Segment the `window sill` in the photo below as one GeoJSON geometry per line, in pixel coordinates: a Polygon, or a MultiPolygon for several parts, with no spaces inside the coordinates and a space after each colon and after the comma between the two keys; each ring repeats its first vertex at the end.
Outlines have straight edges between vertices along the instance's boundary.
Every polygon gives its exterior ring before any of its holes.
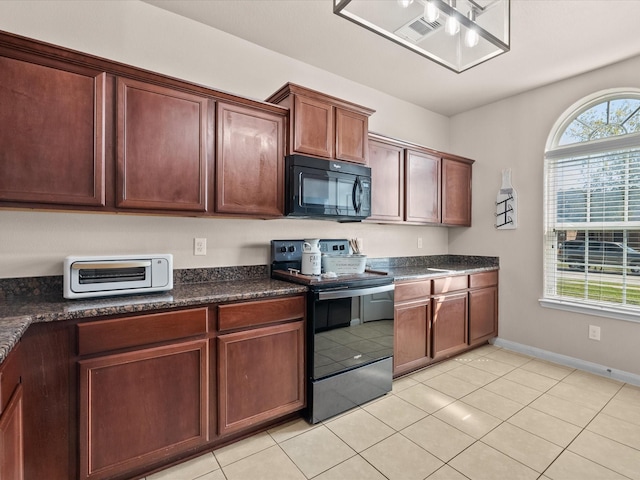
{"type": "Polygon", "coordinates": [[[639,323],[640,321],[640,307],[634,308],[629,308],[609,306],[598,306],[564,300],[547,298],[542,298],[538,300],[542,307],[556,309],[566,311],[610,318],[614,319],[639,323]]]}

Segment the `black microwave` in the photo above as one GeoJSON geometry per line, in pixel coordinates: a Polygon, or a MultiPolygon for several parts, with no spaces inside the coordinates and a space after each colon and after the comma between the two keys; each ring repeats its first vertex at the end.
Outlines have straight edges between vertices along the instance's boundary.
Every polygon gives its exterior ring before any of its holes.
{"type": "Polygon", "coordinates": [[[306,217],[332,220],[336,220],[341,222],[360,221],[371,215],[371,169],[363,165],[299,155],[286,156],[285,162],[286,170],[286,186],[285,207],[287,216],[306,217]]]}

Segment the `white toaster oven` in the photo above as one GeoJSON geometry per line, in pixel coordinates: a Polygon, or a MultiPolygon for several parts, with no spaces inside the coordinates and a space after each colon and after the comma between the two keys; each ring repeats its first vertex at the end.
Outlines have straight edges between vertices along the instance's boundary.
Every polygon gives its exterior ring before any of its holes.
{"type": "Polygon", "coordinates": [[[71,299],[165,291],[173,289],[173,258],[171,254],[99,256],[92,257],[84,256],[69,256],[65,258],[63,277],[63,293],[65,298],[71,299]]]}

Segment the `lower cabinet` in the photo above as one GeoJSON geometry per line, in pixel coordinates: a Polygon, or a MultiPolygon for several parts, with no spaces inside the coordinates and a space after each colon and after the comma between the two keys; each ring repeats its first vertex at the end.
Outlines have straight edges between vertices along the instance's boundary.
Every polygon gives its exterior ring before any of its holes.
{"type": "Polygon", "coordinates": [[[305,405],[304,317],[305,312],[305,298],[296,297],[218,306],[218,320],[221,333],[218,337],[218,426],[220,435],[232,433],[302,409],[305,405]]]}
{"type": "Polygon", "coordinates": [[[0,480],[122,480],[140,477],[151,471],[243,437],[305,408],[305,342],[306,294],[99,319],[37,323],[30,326],[19,345],[0,366],[0,480]],[[30,359],[22,364],[12,361],[19,358],[30,359]]]}
{"type": "Polygon", "coordinates": [[[12,351],[0,369],[0,480],[24,480],[23,429],[23,393],[20,373],[21,367],[18,347],[17,351],[12,351]]]}
{"type": "Polygon", "coordinates": [[[119,348],[132,342],[132,338],[122,334],[121,330],[140,328],[154,323],[168,327],[163,330],[149,328],[147,337],[139,333],[138,343],[144,344],[131,351],[104,354],[79,361],[79,415],[80,479],[104,479],[140,469],[207,443],[208,439],[208,391],[209,379],[208,342],[206,338],[183,340],[180,335],[205,334],[207,309],[195,309],[186,311],[146,315],[121,319],[90,322],[79,326],[78,341],[80,352],[99,350],[102,343],[107,348],[119,348]],[[155,341],[176,335],[169,344],[146,346],[144,342],[155,341]],[[190,329],[183,330],[189,324],[196,328],[190,329]],[[178,322],[172,331],[171,322],[178,322]]]}
{"type": "Polygon", "coordinates": [[[395,295],[394,342],[394,375],[398,376],[456,355],[470,348],[478,346],[497,336],[498,330],[498,271],[490,271],[476,274],[441,277],[429,280],[401,282],[396,285],[395,295]]]}
{"type": "Polygon", "coordinates": [[[457,353],[466,348],[467,344],[468,318],[468,307],[467,292],[436,296],[432,299],[433,305],[432,336],[433,352],[434,360],[445,358],[457,353]]]}
{"type": "Polygon", "coordinates": [[[394,312],[394,374],[399,374],[425,366],[431,361],[430,333],[431,315],[431,304],[430,300],[431,286],[431,280],[405,283],[396,285],[394,296],[395,301],[394,312]]]}
{"type": "Polygon", "coordinates": [[[498,335],[498,271],[470,275],[469,308],[469,345],[473,346],[481,344],[498,335]]]}
{"type": "Polygon", "coordinates": [[[271,326],[218,336],[219,406],[219,433],[222,435],[240,430],[276,417],[304,408],[304,323],[300,321],[281,325],[271,326]]]}

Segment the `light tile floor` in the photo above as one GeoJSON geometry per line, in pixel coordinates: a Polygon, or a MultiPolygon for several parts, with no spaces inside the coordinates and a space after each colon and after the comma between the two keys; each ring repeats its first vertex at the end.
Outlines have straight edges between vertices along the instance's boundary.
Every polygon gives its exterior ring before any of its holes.
{"type": "Polygon", "coordinates": [[[593,480],[640,479],[640,388],[487,345],[456,358],[422,370],[394,381],[392,392],[377,400],[314,426],[297,420],[150,476],[145,480],[306,480],[465,480],[533,479],[550,480],[593,480]]]}

